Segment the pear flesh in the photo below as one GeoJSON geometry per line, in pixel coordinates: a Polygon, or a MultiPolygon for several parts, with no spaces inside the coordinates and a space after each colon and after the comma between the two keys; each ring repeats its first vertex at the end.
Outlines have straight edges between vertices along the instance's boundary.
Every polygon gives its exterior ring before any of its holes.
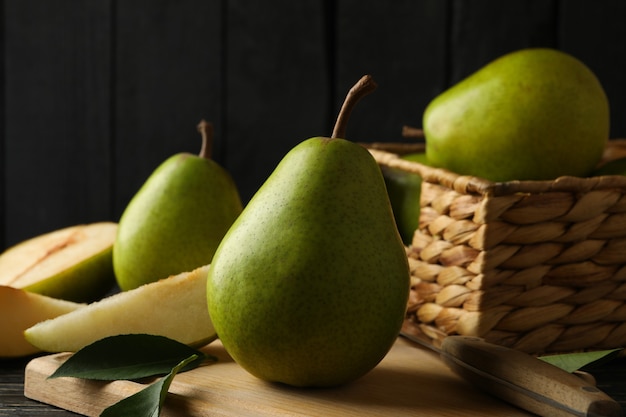
{"type": "Polygon", "coordinates": [[[30,356],[41,351],[26,340],[23,333],[26,329],[42,321],[54,318],[73,311],[85,305],[58,299],[7,286],[0,286],[0,358],[13,358],[30,356]]]}
{"type": "Polygon", "coordinates": [[[478,176],[494,181],[529,180],[550,180],[565,175],[584,177],[590,174],[600,159],[609,137],[609,106],[607,97],[598,79],[585,64],[568,54],[548,48],[529,48],[507,54],[495,60],[436,97],[427,107],[423,116],[423,124],[426,140],[426,153],[430,164],[450,170],[460,174],[478,176]]]}
{"type": "Polygon", "coordinates": [[[89,224],[72,226],[44,234],[24,241],[8,249],[0,255],[0,284],[22,289],[56,298],[79,302],[89,302],[101,297],[114,286],[115,281],[112,263],[112,249],[117,230],[117,224],[112,222],[100,222],[89,224]]]}
{"type": "Polygon", "coordinates": [[[183,273],[124,292],[118,293],[88,305],[79,310],[54,319],[41,322],[27,329],[24,333],[26,340],[39,349],[48,352],[74,352],[104,337],[122,334],[150,334],[164,336],[192,346],[201,346],[215,339],[215,331],[208,313],[205,293],[207,272],[210,266],[203,266],[192,271],[183,273]]]}
{"type": "Polygon", "coordinates": [[[229,173],[214,161],[206,157],[184,153],[180,153],[169,158],[156,169],[129,203],[119,221],[119,228],[113,251],[113,265],[119,287],[123,290],[133,289],[141,285],[202,266],[210,263],[216,248],[232,223],[243,209],[238,191],[229,173]]]}
{"type": "Polygon", "coordinates": [[[216,252],[209,274],[207,289],[209,312],[220,339],[231,356],[247,371],[262,379],[297,386],[333,386],[347,383],[367,373],[384,357],[396,339],[405,314],[409,288],[409,272],[405,250],[396,227],[380,169],[369,152],[359,145],[342,139],[313,138],[300,143],[288,153],[253,197],[227,234],[216,252]]]}

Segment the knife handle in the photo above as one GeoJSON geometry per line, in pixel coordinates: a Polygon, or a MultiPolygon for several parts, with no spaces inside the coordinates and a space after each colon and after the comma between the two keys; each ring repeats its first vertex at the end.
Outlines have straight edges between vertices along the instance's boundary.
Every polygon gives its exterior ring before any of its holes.
{"type": "Polygon", "coordinates": [[[442,358],[451,369],[464,378],[486,391],[521,408],[541,416],[551,417],[564,416],[594,416],[617,417],[623,415],[621,406],[602,391],[578,377],[555,366],[520,351],[489,343],[476,337],[456,336],[448,336],[443,341],[441,349],[442,358]]]}

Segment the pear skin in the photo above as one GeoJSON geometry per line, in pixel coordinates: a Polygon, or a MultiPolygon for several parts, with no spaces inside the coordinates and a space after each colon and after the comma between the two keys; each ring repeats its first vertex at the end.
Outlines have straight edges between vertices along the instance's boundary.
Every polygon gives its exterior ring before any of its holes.
{"type": "MultiPolygon", "coordinates": [[[[414,234],[419,225],[421,189],[422,179],[420,175],[394,168],[381,166],[397,226],[401,235],[405,245],[410,245],[412,241],[414,234]]],[[[401,156],[402,159],[428,165],[425,152],[418,152],[401,156]]]]}
{"type": "MultiPolygon", "coordinates": [[[[211,262],[214,253],[222,238],[242,210],[242,205],[236,185],[228,172],[205,154],[207,137],[204,133],[203,150],[200,155],[181,153],[170,157],[157,168],[129,203],[120,219],[118,231],[113,250],[113,264],[116,278],[121,290],[129,290],[157,280],[202,266],[211,262]]],[[[201,123],[200,127],[206,129],[206,125],[201,123]]]]}
{"type": "Polygon", "coordinates": [[[529,48],[505,54],[439,95],[427,107],[423,116],[423,124],[426,140],[426,154],[431,165],[445,168],[460,174],[478,176],[494,181],[527,180],[550,180],[565,175],[584,177],[589,175],[601,158],[609,136],[609,103],[603,88],[594,73],[583,63],[569,54],[548,48],[529,48]]]}
{"type": "Polygon", "coordinates": [[[343,139],[313,138],[300,143],[288,153],[251,200],[219,246],[210,269],[207,287],[209,312],[219,336],[227,350],[242,367],[262,379],[298,386],[333,386],[347,383],[367,373],[384,357],[396,339],[405,314],[409,288],[409,272],[405,250],[396,227],[380,169],[371,155],[363,147],[343,139]]]}

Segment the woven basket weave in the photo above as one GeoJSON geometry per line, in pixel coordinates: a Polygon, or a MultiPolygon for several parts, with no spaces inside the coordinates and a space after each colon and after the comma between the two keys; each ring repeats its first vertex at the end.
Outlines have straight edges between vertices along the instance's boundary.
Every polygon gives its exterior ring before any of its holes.
{"type": "MultiPolygon", "coordinates": [[[[552,181],[515,181],[495,183],[481,178],[465,176],[401,159],[400,155],[424,149],[422,144],[369,143],[365,145],[380,165],[415,173],[422,177],[420,225],[407,252],[412,275],[410,299],[407,314],[436,345],[446,336],[455,334],[477,336],[491,342],[533,354],[626,347],[626,176],[609,176],[586,178],[562,177],[552,181]]],[[[612,140],[605,153],[605,161],[626,155],[626,140],[612,140]]]]}

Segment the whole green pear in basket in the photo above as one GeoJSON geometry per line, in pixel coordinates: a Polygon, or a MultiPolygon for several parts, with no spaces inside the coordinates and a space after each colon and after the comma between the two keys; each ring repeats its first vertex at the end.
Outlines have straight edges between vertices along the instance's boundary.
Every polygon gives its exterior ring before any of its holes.
{"type": "Polygon", "coordinates": [[[203,143],[200,155],[180,153],[169,158],[156,169],[129,203],[121,217],[113,251],[113,264],[116,278],[121,290],[127,290],[209,264],[219,243],[243,208],[236,185],[228,172],[211,159],[212,126],[203,120],[198,127],[202,135],[203,143]]]}
{"type": "MultiPolygon", "coordinates": [[[[422,179],[418,174],[390,167],[381,166],[391,204],[398,229],[405,244],[409,245],[412,241],[413,235],[419,224],[421,187],[422,179]]],[[[428,165],[427,159],[424,152],[417,152],[404,155],[400,158],[410,161],[417,162],[428,165]]]]}
{"type": "Polygon", "coordinates": [[[526,180],[549,180],[564,175],[584,177],[589,175],[601,158],[609,136],[609,104],[605,93],[597,77],[584,63],[569,54],[548,48],[529,48],[507,54],[488,64],[435,98],[427,107],[422,118],[426,141],[426,152],[430,163],[463,175],[472,175],[495,181],[526,180]]]}
{"type": "Polygon", "coordinates": [[[409,268],[405,250],[396,227],[380,169],[370,153],[362,146],[344,139],[346,118],[358,98],[376,88],[373,80],[366,75],[351,89],[339,115],[332,138],[315,137],[302,142],[289,151],[253,197],[222,241],[213,259],[207,282],[207,300],[209,313],[218,335],[229,354],[247,371],[262,379],[297,386],[334,386],[347,383],[369,372],[388,352],[399,333],[405,314],[409,291],[409,268]]]}

